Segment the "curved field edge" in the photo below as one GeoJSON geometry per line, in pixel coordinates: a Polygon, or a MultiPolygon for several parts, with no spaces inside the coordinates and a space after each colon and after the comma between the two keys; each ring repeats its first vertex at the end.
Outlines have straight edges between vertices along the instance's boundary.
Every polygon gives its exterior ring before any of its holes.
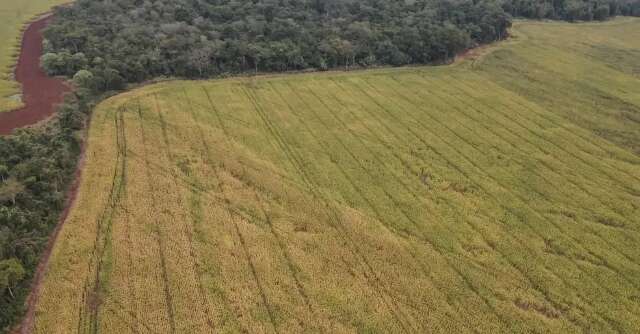
{"type": "Polygon", "coordinates": [[[0,112],[10,111],[24,106],[20,97],[20,84],[13,79],[13,74],[20,51],[22,39],[22,32],[25,30],[29,23],[48,12],[52,8],[57,5],[68,3],[70,0],[29,0],[27,1],[3,1],[0,5],[0,21],[4,23],[0,28],[0,40],[3,46],[0,50],[0,112]]]}
{"type": "Polygon", "coordinates": [[[569,24],[517,24],[516,33],[528,41],[498,46],[472,66],[389,69],[339,74],[310,74],[207,81],[172,81],[149,86],[108,99],[96,108],[89,134],[84,177],[74,206],[52,254],[36,316],[35,332],[49,333],[86,332],[340,332],[363,331],[418,332],[633,332],[640,324],[640,267],[639,256],[640,159],[635,149],[638,138],[637,126],[627,120],[638,111],[637,59],[627,56],[639,49],[632,37],[621,37],[621,31],[640,31],[638,19],[618,24],[589,25],[587,42],[572,42],[580,32],[569,24]],[[601,48],[619,50],[618,62],[603,56],[601,48]]]}

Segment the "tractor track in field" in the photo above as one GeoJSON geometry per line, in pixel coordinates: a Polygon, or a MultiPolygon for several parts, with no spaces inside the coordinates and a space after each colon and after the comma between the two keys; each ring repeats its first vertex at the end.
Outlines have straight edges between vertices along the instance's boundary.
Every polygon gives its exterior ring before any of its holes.
{"type": "MultiPolygon", "coordinates": [[[[558,230],[562,236],[563,234],[575,244],[587,252],[587,253],[601,261],[603,266],[612,271],[618,273],[618,270],[610,266],[599,256],[591,251],[591,250],[578,240],[572,237],[570,233],[565,231],[546,216],[531,207],[523,196],[512,191],[508,191],[511,193],[522,203],[527,210],[534,214],[537,218],[547,222],[558,230]]],[[[457,138],[470,147],[476,147],[466,139],[462,137],[439,120],[435,122],[439,122],[457,137],[457,138]]],[[[461,155],[473,165],[478,170],[483,171],[481,167],[472,161],[471,158],[458,151],[461,155]]],[[[489,178],[505,189],[507,189],[507,185],[504,184],[497,179],[487,174],[489,178]]],[[[416,108],[420,108],[414,104],[405,96],[399,92],[395,92],[406,101],[413,105],[416,108]]],[[[531,227],[532,232],[533,232],[541,238],[545,238],[542,233],[531,227]]],[[[595,277],[591,277],[595,284],[599,287],[608,290],[605,287],[598,283],[598,281],[595,277]]],[[[431,93],[444,102],[445,98],[435,93],[431,93]]],[[[609,319],[603,316],[603,319],[615,328],[615,324],[612,324],[609,319]]],[[[504,208],[511,212],[512,209],[505,205],[504,208]]],[[[582,268],[576,264],[578,269],[584,272],[582,268]]],[[[536,192],[538,190],[531,188],[532,191],[536,192]]],[[[630,284],[635,285],[631,281],[627,280],[630,284]]],[[[539,193],[543,198],[543,195],[539,193]]],[[[515,211],[511,213],[515,214],[515,211]]],[[[566,281],[565,284],[569,284],[566,281]]]]}
{"type": "MultiPolygon", "coordinates": [[[[410,133],[418,139],[422,144],[426,145],[438,155],[444,158],[444,156],[440,152],[435,150],[435,148],[427,144],[427,141],[416,133],[408,127],[410,133]]],[[[391,112],[370,96],[369,96],[374,103],[381,109],[391,116],[393,116],[391,112]]],[[[447,159],[445,158],[447,164],[457,170],[463,175],[468,178],[466,174],[461,171],[457,166],[447,159]]],[[[520,268],[512,263],[509,259],[505,257],[506,260],[516,269],[521,272],[520,268]]],[[[416,118],[413,119],[419,123],[422,123],[416,118]]],[[[423,159],[421,158],[422,162],[427,162],[423,159]]],[[[528,278],[526,275],[523,277],[528,278]]]]}
{"type": "Polygon", "coordinates": [[[114,115],[114,120],[116,135],[116,139],[117,155],[114,163],[115,165],[110,193],[102,212],[97,222],[97,229],[94,247],[91,254],[91,264],[95,260],[96,269],[95,276],[92,283],[87,281],[84,288],[84,301],[78,323],[78,332],[82,332],[85,327],[89,333],[98,333],[100,309],[102,302],[100,289],[105,282],[101,276],[106,252],[111,250],[110,240],[112,231],[113,217],[118,209],[121,205],[121,199],[126,190],[127,180],[126,170],[127,148],[123,114],[124,108],[119,108],[114,115]],[[83,311],[89,314],[83,315],[83,311]]]}
{"type": "MultiPolygon", "coordinates": [[[[370,262],[367,258],[351,239],[346,232],[338,223],[340,220],[335,211],[328,209],[327,215],[330,220],[334,220],[335,224],[330,225],[339,233],[343,233],[343,240],[350,245],[350,251],[363,266],[368,269],[369,275],[366,270],[363,273],[369,285],[379,296],[383,303],[400,327],[403,332],[407,333],[411,332],[398,310],[395,300],[389,294],[381,280],[379,273],[374,270],[370,262]],[[385,296],[386,294],[391,300],[391,305],[385,296]]],[[[267,114],[262,108],[254,94],[250,93],[247,88],[242,90],[252,103],[255,110],[263,121],[266,129],[274,139],[296,171],[305,181],[308,184],[309,190],[313,192],[315,198],[319,199],[324,203],[326,208],[330,207],[328,201],[319,192],[316,185],[311,179],[305,171],[303,159],[294,151],[274,123],[268,118],[267,114]]]]}
{"type": "MultiPolygon", "coordinates": [[[[545,141],[579,161],[587,167],[598,170],[604,176],[630,194],[638,193],[636,189],[632,187],[623,180],[618,179],[610,174],[607,168],[617,170],[619,173],[624,174],[629,178],[640,182],[640,178],[636,175],[628,172],[608,163],[606,164],[602,161],[598,161],[598,164],[588,163],[583,156],[591,156],[591,153],[587,151],[582,147],[577,146],[579,154],[568,151],[563,147],[552,141],[531,130],[531,128],[519,122],[517,118],[510,117],[502,109],[498,109],[503,117],[528,132],[532,134],[540,140],[545,141]],[[599,165],[605,169],[600,168],[599,165]]],[[[527,105],[513,101],[511,103],[529,113],[530,117],[522,117],[522,121],[530,123],[541,129],[545,128],[540,121],[543,120],[554,126],[562,129],[573,137],[576,137],[576,143],[587,143],[604,151],[605,150],[591,139],[580,135],[563,124],[562,119],[554,121],[551,116],[534,109],[527,105]]],[[[454,80],[467,88],[462,91],[469,95],[469,84],[461,80],[450,76],[449,78],[454,80]]],[[[501,99],[497,99],[503,107],[510,107],[501,99]]],[[[486,102],[479,101],[484,105],[487,106],[486,102]]],[[[519,108],[511,108],[515,111],[519,108]]],[[[425,76],[421,78],[428,80],[425,76]]]]}
{"type": "MultiPolygon", "coordinates": [[[[507,144],[515,150],[524,155],[531,154],[513,144],[502,135],[491,129],[486,125],[463,110],[472,110],[488,119],[490,119],[497,124],[502,124],[502,123],[488,115],[476,107],[466,102],[462,99],[450,94],[448,96],[455,99],[465,106],[464,108],[456,107],[454,108],[462,115],[466,118],[472,120],[478,124],[481,124],[491,135],[496,137],[507,144]]],[[[568,168],[567,164],[558,156],[547,149],[530,141],[524,136],[518,134],[503,124],[503,125],[502,130],[509,133],[513,137],[524,141],[535,150],[539,151],[546,155],[553,155],[555,159],[560,162],[568,168]]],[[[588,190],[576,183],[571,179],[567,179],[570,183],[584,192],[587,193],[600,203],[604,207],[608,206],[603,203],[601,199],[588,191],[588,190]]],[[[543,160],[539,159],[539,162],[552,173],[562,177],[553,167],[543,160]]],[[[438,94],[431,94],[442,100],[442,105],[446,104],[446,98],[435,96],[438,94]]],[[[472,131],[469,127],[459,120],[457,122],[471,131],[472,131]]],[[[492,144],[494,148],[504,154],[507,154],[493,144],[492,144]]],[[[530,128],[528,127],[522,129],[526,131],[532,132],[530,128]]],[[[477,102],[489,108],[486,104],[481,101],[477,102]]],[[[543,178],[545,177],[536,171],[533,171],[543,178]]],[[[616,208],[611,207],[619,216],[620,213],[616,211],[616,208]]],[[[459,89],[457,90],[463,93],[469,93],[459,89]]],[[[460,81],[458,87],[464,84],[460,81]]],[[[544,140],[550,142],[549,138],[544,140]]]]}
{"type": "MultiPolygon", "coordinates": [[[[622,274],[617,269],[607,265],[606,260],[605,262],[603,258],[598,255],[587,249],[587,251],[588,253],[602,262],[604,266],[620,275],[622,274]]],[[[635,284],[627,279],[629,278],[624,277],[631,285],[634,285],[635,284]]],[[[570,234],[565,231],[562,232],[564,233],[570,237],[570,234]]],[[[369,96],[369,98],[373,100],[373,97],[369,96]]],[[[536,189],[532,189],[533,191],[537,191],[536,189]]],[[[576,242],[576,240],[572,238],[573,241],[576,242]]],[[[541,197],[543,195],[539,193],[541,197]]],[[[469,129],[467,129],[471,131],[473,130],[469,129]]],[[[541,174],[540,177],[543,177],[541,174]]],[[[498,148],[494,146],[496,149],[498,148]]],[[[610,291],[609,291],[610,293],[612,292],[610,291]]],[[[496,144],[491,144],[494,145],[496,144]]]]}
{"type": "Polygon", "coordinates": [[[43,51],[43,38],[42,31],[51,20],[52,16],[47,14],[28,25],[23,35],[20,53],[15,71],[15,78],[22,86],[22,98],[25,105],[21,108],[6,112],[0,112],[0,135],[6,135],[11,133],[16,129],[36,124],[54,115],[57,105],[63,102],[64,94],[71,91],[70,86],[62,79],[48,76],[40,67],[40,56],[43,51]]]}
{"type": "MultiPolygon", "coordinates": [[[[207,324],[212,331],[216,330],[214,324],[212,317],[212,312],[207,297],[206,291],[202,279],[202,270],[197,260],[198,256],[196,256],[197,251],[194,245],[193,236],[197,222],[192,212],[191,222],[192,224],[191,229],[185,227],[184,232],[187,238],[189,245],[189,252],[191,259],[193,269],[197,283],[198,291],[202,298],[202,306],[205,316],[207,319],[207,324]]],[[[195,123],[198,130],[198,134],[202,137],[203,132],[200,124],[195,121],[193,108],[191,99],[188,97],[185,88],[183,91],[184,97],[188,105],[189,112],[191,115],[195,123]]],[[[202,139],[203,146],[208,151],[209,147],[207,143],[202,139]]],[[[167,144],[167,150],[169,151],[170,147],[168,144],[169,140],[168,138],[164,138],[167,144]]],[[[177,189],[178,187],[177,178],[174,177],[174,183],[177,189]]],[[[191,191],[195,196],[201,196],[201,194],[191,191]]],[[[191,176],[187,175],[188,179],[195,179],[191,176]]],[[[199,205],[200,210],[202,210],[201,203],[199,205]]],[[[172,163],[175,164],[174,159],[172,159],[172,163]]],[[[192,182],[197,183],[195,180],[192,182]]],[[[208,154],[206,158],[208,159],[208,154]]]]}
{"type": "MultiPolygon", "coordinates": [[[[361,188],[357,185],[353,179],[349,177],[345,170],[338,165],[334,163],[336,167],[353,188],[358,196],[360,197],[373,212],[376,219],[385,225],[385,227],[396,233],[403,233],[385,223],[380,211],[370,200],[365,194],[361,188]]],[[[273,90],[277,92],[280,98],[287,106],[290,111],[295,115],[297,115],[299,121],[316,142],[324,147],[329,147],[328,143],[324,140],[321,140],[302,119],[303,118],[295,113],[293,107],[272,84],[273,90]]],[[[418,306],[413,303],[407,304],[407,301],[397,301],[393,298],[392,298],[393,304],[400,303],[409,306],[415,310],[419,311],[418,306]]],[[[424,264],[416,260],[416,264],[425,272],[424,264]]],[[[298,99],[304,103],[307,109],[311,110],[311,108],[303,98],[298,99]]],[[[289,86],[289,88],[295,95],[299,97],[298,93],[293,88],[289,86]]],[[[416,259],[416,255],[410,249],[409,252],[415,260],[416,259]]],[[[342,142],[335,134],[331,136],[339,142],[342,142]]],[[[388,288],[385,289],[385,293],[392,297],[388,288]]],[[[318,115],[314,112],[314,116],[318,119],[318,115]]],[[[451,307],[451,300],[447,300],[447,301],[451,307]]],[[[328,155],[327,149],[322,150],[328,155]]],[[[361,170],[365,168],[360,165],[361,170]]],[[[329,128],[325,127],[326,128],[329,132],[329,128]]],[[[430,278],[432,282],[434,281],[430,278]]]]}
{"type": "MultiPolygon", "coordinates": [[[[532,128],[522,123],[526,122],[534,124],[537,128],[544,129],[544,126],[530,118],[523,117],[520,120],[512,115],[509,118],[508,113],[504,113],[503,109],[499,109],[502,117],[538,138],[538,140],[544,141],[554,146],[559,150],[564,152],[568,155],[579,161],[587,167],[596,170],[630,194],[633,194],[634,189],[630,188],[630,186],[623,181],[610,175],[607,170],[600,168],[596,164],[590,163],[583,158],[569,151],[565,148],[547,138],[532,130],[532,128]]],[[[568,130],[560,123],[551,121],[540,113],[525,107],[524,105],[515,103],[516,105],[531,112],[540,118],[545,120],[554,126],[562,128],[578,138],[578,142],[585,140],[581,137],[577,136],[574,132],[568,130]]],[[[453,79],[457,83],[459,83],[458,88],[464,95],[473,97],[469,92],[469,85],[462,80],[456,79],[450,76],[449,79],[453,79]],[[463,86],[468,89],[460,89],[463,86]]],[[[614,169],[632,179],[639,180],[637,176],[633,175],[614,166],[608,164],[602,166],[614,169]]],[[[523,136],[518,136],[534,147],[546,154],[551,155],[553,154],[543,147],[533,144],[523,136]]],[[[485,113],[470,105],[462,99],[457,97],[458,100],[480,113],[488,117],[485,113]]],[[[592,155],[583,148],[579,148],[580,155],[585,155],[590,156],[592,155]]],[[[497,99],[504,108],[510,107],[501,99],[497,99]]],[[[480,100],[478,102],[488,108],[488,105],[484,102],[480,100]]],[[[448,81],[444,81],[446,85],[452,86],[448,81]]],[[[430,81],[425,76],[421,78],[430,81]]],[[[510,129],[508,126],[504,129],[510,129]]]]}
{"type": "MultiPolygon", "coordinates": [[[[497,312],[493,310],[488,302],[476,289],[462,272],[452,264],[448,258],[427,236],[423,230],[420,236],[415,235],[416,238],[430,246],[449,266],[462,280],[462,282],[476,294],[491,310],[496,316],[498,320],[504,323],[504,319],[501,319],[497,312]]],[[[362,146],[366,148],[373,158],[377,160],[381,165],[385,165],[350,128],[344,125],[344,121],[337,116],[335,110],[324,102],[313,90],[307,88],[307,92],[323,105],[324,109],[327,110],[334,120],[350,133],[352,137],[357,138],[362,146]]],[[[420,224],[416,219],[410,216],[409,212],[402,208],[399,201],[390,194],[387,190],[380,188],[380,189],[399,211],[406,220],[417,229],[420,229],[420,224]]],[[[351,182],[359,194],[367,203],[372,210],[376,213],[377,219],[391,230],[397,233],[399,232],[387,224],[384,218],[370,201],[364,196],[364,191],[351,182]]],[[[346,144],[334,134],[333,136],[358,166],[363,171],[373,179],[372,174],[348,148],[346,144]]],[[[428,272],[423,262],[418,260],[418,256],[413,249],[407,249],[418,265],[423,272],[428,272]]],[[[411,191],[405,183],[400,181],[397,175],[390,173],[396,182],[415,198],[418,196],[412,191],[411,191]]],[[[321,119],[317,113],[313,112],[316,119],[319,120],[327,131],[331,131],[331,126],[321,119]]],[[[329,97],[341,106],[343,110],[347,109],[345,105],[340,102],[336,96],[329,97]]],[[[445,296],[450,307],[455,308],[451,300],[445,296]]],[[[372,133],[373,136],[384,145],[382,140],[372,133]]],[[[309,111],[313,109],[307,104],[309,111]]],[[[361,122],[364,127],[368,128],[365,124],[361,122]]],[[[295,92],[292,87],[289,88],[295,92]]]]}
{"type": "MultiPolygon", "coordinates": [[[[503,203],[495,194],[491,192],[477,181],[470,177],[467,173],[462,171],[459,166],[444,157],[441,152],[436,151],[436,153],[447,160],[449,165],[455,169],[479,187],[483,192],[489,196],[502,208],[518,217],[517,213],[511,208],[503,203]]],[[[504,189],[507,189],[504,184],[493,177],[489,175],[468,156],[463,153],[450,144],[446,144],[455,152],[462,157],[463,160],[468,162],[474,168],[504,189]]],[[[454,136],[467,145],[471,145],[467,141],[445,124],[438,119],[426,113],[429,118],[442,126],[454,136]]],[[[507,191],[516,197],[523,205],[527,210],[543,220],[548,220],[528,205],[522,197],[510,191],[507,191]]],[[[551,298],[548,292],[540,289],[539,285],[533,284],[535,288],[545,295],[545,299],[552,304],[555,309],[562,310],[559,303],[551,298]]],[[[403,100],[408,103],[418,110],[424,110],[424,108],[415,104],[403,94],[394,89],[395,93],[403,100]]],[[[542,233],[529,224],[525,224],[534,234],[543,239],[542,233]]],[[[424,122],[414,116],[410,116],[418,122],[420,128],[424,129],[431,132],[424,122]]],[[[570,286],[567,282],[551,269],[547,268],[555,276],[563,282],[566,286],[570,286]]],[[[605,318],[601,318],[607,322],[610,322],[605,318]]],[[[559,229],[556,225],[554,228],[559,229]]],[[[393,80],[398,80],[392,77],[393,80]]]]}
{"type": "MultiPolygon", "coordinates": [[[[161,266],[161,271],[163,282],[163,288],[165,304],[171,333],[176,333],[175,311],[173,305],[173,296],[171,291],[168,266],[167,265],[166,254],[167,250],[166,241],[164,237],[160,220],[156,216],[155,221],[155,229],[161,266]]],[[[168,143],[166,129],[166,124],[161,110],[159,106],[156,93],[153,96],[154,107],[160,123],[163,140],[166,146],[168,143]]],[[[155,196],[158,192],[154,187],[151,179],[151,175],[147,167],[146,177],[148,186],[152,194],[151,199],[154,207],[158,207],[159,204],[155,196]]],[[[145,162],[148,161],[146,148],[147,148],[146,138],[143,136],[143,141],[145,162]]],[[[141,134],[144,136],[144,123],[141,118],[140,109],[138,110],[140,118],[140,125],[142,130],[141,134]]],[[[167,145],[166,151],[170,160],[171,160],[171,152],[167,145]]]]}
{"type": "MultiPolygon", "coordinates": [[[[265,292],[255,266],[243,235],[240,230],[237,221],[233,220],[233,225],[234,229],[242,247],[247,262],[257,287],[259,295],[266,310],[270,322],[275,333],[279,333],[278,327],[275,320],[274,312],[265,292]]],[[[229,207],[231,207],[230,201],[224,188],[224,182],[219,173],[219,167],[213,166],[211,164],[210,153],[208,143],[207,146],[207,164],[209,167],[213,167],[214,174],[217,181],[218,191],[222,194],[225,204],[229,207]]],[[[223,122],[218,109],[214,105],[206,88],[202,87],[211,108],[214,112],[224,135],[225,140],[229,140],[230,136],[223,122]]],[[[206,143],[205,137],[201,137],[202,141],[206,143]]],[[[195,121],[194,115],[192,114],[193,121],[195,121]]],[[[247,219],[241,215],[238,215],[244,219],[247,219]]]]}
{"type": "MultiPolygon", "coordinates": [[[[296,288],[306,307],[314,319],[317,318],[316,313],[311,305],[308,295],[303,286],[299,277],[295,274],[299,271],[297,265],[295,264],[285,246],[281,236],[276,232],[272,222],[271,217],[263,203],[256,187],[249,184],[244,180],[240,180],[243,184],[252,190],[258,204],[260,204],[260,210],[264,218],[259,220],[266,222],[269,228],[271,234],[274,238],[284,259],[286,265],[295,284],[296,288]]],[[[182,88],[189,107],[191,117],[195,124],[204,149],[203,155],[206,160],[207,165],[211,165],[212,160],[210,154],[210,146],[205,137],[204,132],[200,123],[198,123],[192,100],[187,96],[186,89],[182,88]]],[[[202,87],[211,107],[214,111],[216,117],[225,135],[225,139],[229,140],[226,129],[219,111],[214,105],[208,92],[205,87],[202,87]]],[[[252,217],[255,221],[257,217],[252,217]]]]}
{"type": "MultiPolygon", "coordinates": [[[[462,111],[465,108],[455,108],[477,124],[479,124],[497,138],[506,143],[515,150],[526,156],[527,152],[513,144],[506,138],[496,132],[494,132],[477,119],[468,115],[462,111]]],[[[603,200],[593,194],[579,184],[567,178],[570,183],[585,193],[590,195],[594,199],[603,207],[607,207],[613,210],[620,216],[623,217],[623,215],[613,208],[606,205],[603,200]]],[[[601,240],[617,251],[631,263],[638,265],[638,263],[633,258],[617,249],[615,245],[612,244],[607,240],[595,232],[598,237],[601,240]]],[[[507,127],[506,126],[502,128],[515,137],[526,141],[534,148],[546,154],[551,154],[544,149],[539,147],[528,141],[523,137],[518,135],[507,127]]],[[[563,177],[555,169],[543,160],[537,160],[552,173],[556,174],[559,177],[563,177]]],[[[553,181],[548,179],[542,174],[540,172],[534,171],[534,173],[548,184],[553,186],[553,181]]],[[[538,189],[532,188],[530,189],[542,198],[547,198],[538,189]]],[[[457,121],[471,132],[477,132],[458,120],[457,121]]],[[[484,115],[484,113],[470,105],[465,103],[466,106],[484,115]]],[[[594,211],[588,208],[584,210],[594,216],[598,215],[594,211]]],[[[500,150],[495,144],[491,144],[495,149],[503,154],[508,155],[507,153],[500,150]]],[[[594,233],[592,227],[589,225],[589,229],[594,233]]],[[[560,161],[559,156],[553,155],[560,161]]],[[[570,196],[570,194],[565,193],[565,196],[570,196]]],[[[617,271],[617,270],[612,268],[612,270],[617,271]]],[[[492,120],[497,122],[495,119],[492,120]]],[[[459,98],[458,100],[462,102],[459,98]]]]}

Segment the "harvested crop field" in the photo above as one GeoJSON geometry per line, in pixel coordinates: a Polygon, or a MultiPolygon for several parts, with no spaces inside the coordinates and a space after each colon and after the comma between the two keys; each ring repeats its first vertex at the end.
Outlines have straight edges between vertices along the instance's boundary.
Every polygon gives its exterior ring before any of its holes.
{"type": "Polygon", "coordinates": [[[312,74],[204,81],[174,81],[152,85],[108,99],[96,108],[91,125],[84,174],[76,202],[55,246],[37,307],[35,333],[373,332],[520,333],[636,332],[640,325],[640,167],[638,123],[633,120],[640,114],[640,80],[637,76],[640,20],[618,20],[604,24],[578,25],[517,23],[512,40],[454,66],[389,69],[363,72],[312,74]],[[617,60],[609,56],[615,48],[617,60]]]}

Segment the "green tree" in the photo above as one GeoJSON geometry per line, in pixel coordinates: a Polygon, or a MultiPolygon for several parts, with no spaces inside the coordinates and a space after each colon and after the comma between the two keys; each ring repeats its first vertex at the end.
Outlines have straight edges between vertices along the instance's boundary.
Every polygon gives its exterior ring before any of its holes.
{"type": "Polygon", "coordinates": [[[40,60],[41,68],[49,75],[56,75],[61,74],[62,66],[61,62],[61,58],[58,54],[54,53],[47,53],[42,56],[40,60]]]}
{"type": "Polygon", "coordinates": [[[70,65],[73,70],[74,71],[78,71],[84,69],[86,69],[88,64],[89,63],[87,58],[84,53],[80,52],[78,52],[71,56],[70,62],[71,64],[70,65]]]}
{"type": "Polygon", "coordinates": [[[14,178],[10,177],[0,185],[0,203],[3,202],[11,201],[15,207],[17,196],[22,193],[26,190],[25,186],[20,182],[14,178]]]}
{"type": "Polygon", "coordinates": [[[93,73],[87,70],[79,70],[73,77],[73,81],[78,87],[92,91],[94,88],[94,77],[93,73]]]}
{"type": "Polygon", "coordinates": [[[108,68],[104,70],[103,74],[104,86],[105,90],[119,90],[124,88],[124,80],[120,74],[116,69],[108,68]]]}
{"type": "Polygon", "coordinates": [[[25,271],[22,265],[18,259],[12,258],[13,259],[4,260],[0,261],[0,292],[8,291],[12,298],[16,298],[15,297],[12,290],[25,276],[25,271]]]}
{"type": "Polygon", "coordinates": [[[610,6],[606,5],[599,5],[595,10],[593,14],[594,19],[602,21],[607,19],[609,17],[610,13],[610,6]]]}
{"type": "Polygon", "coordinates": [[[9,169],[6,165],[0,164],[0,181],[4,182],[8,176],[9,174],[9,169]]]}

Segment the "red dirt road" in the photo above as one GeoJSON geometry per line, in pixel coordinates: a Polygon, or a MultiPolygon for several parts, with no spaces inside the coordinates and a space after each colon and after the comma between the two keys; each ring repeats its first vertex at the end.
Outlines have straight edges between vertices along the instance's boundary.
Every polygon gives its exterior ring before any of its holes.
{"type": "Polygon", "coordinates": [[[43,50],[42,45],[43,37],[41,32],[49,22],[52,17],[46,17],[31,23],[25,31],[23,37],[21,51],[15,72],[16,80],[22,84],[23,99],[25,107],[8,112],[0,112],[0,135],[10,134],[15,129],[35,124],[53,115],[55,111],[55,106],[63,101],[63,95],[70,90],[63,80],[47,76],[40,68],[39,60],[43,50]]]}
{"type": "MultiPolygon", "coordinates": [[[[35,124],[48,118],[54,114],[56,105],[62,102],[64,94],[70,91],[70,87],[61,79],[49,77],[40,69],[39,59],[42,52],[42,31],[50,21],[51,17],[44,17],[30,24],[25,31],[23,36],[21,52],[15,72],[16,80],[22,84],[25,107],[8,112],[0,112],[0,135],[10,134],[15,129],[35,124]]],[[[66,203],[58,224],[49,238],[46,248],[43,252],[32,281],[30,293],[26,301],[26,312],[22,322],[14,327],[11,333],[27,334],[32,332],[35,318],[35,312],[41,285],[49,260],[52,248],[75,199],[81,178],[82,167],[84,160],[84,143],[83,143],[73,182],[66,194],[66,203]]]]}

